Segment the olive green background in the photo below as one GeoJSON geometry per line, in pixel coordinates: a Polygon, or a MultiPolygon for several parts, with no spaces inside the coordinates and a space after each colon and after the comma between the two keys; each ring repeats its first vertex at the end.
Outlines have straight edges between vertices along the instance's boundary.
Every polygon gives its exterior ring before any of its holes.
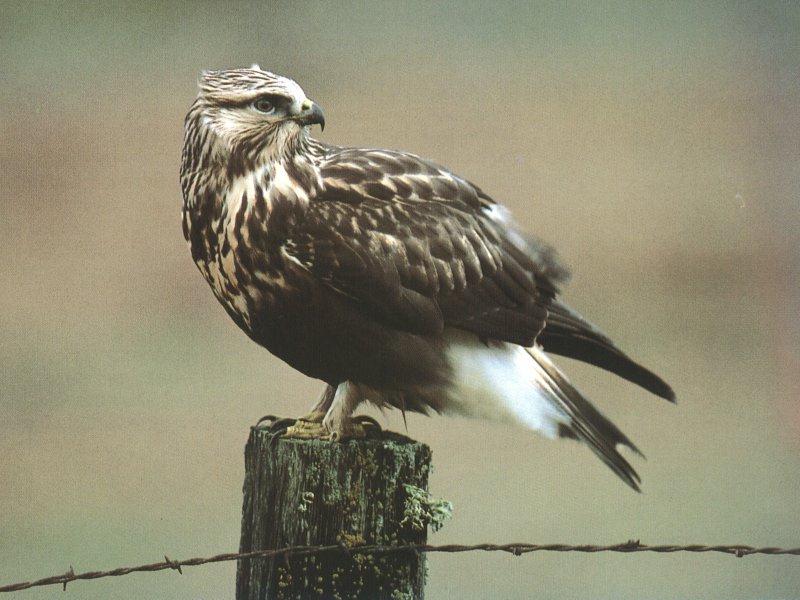
{"type": "MultiPolygon", "coordinates": [[[[327,111],[326,140],[341,144],[406,149],[448,165],[509,206],[525,228],[554,243],[575,273],[565,298],[675,386],[680,402],[676,408],[617,378],[566,360],[560,361],[579,386],[641,447],[649,460],[632,459],[643,478],[643,494],[632,493],[586,449],[568,441],[551,442],[494,424],[410,416],[409,434],[432,445],[435,465],[431,490],[455,503],[455,517],[431,542],[689,542],[800,545],[799,253],[800,229],[800,8],[789,2],[501,4],[303,3],[4,3],[0,4],[0,241],[0,583],[80,571],[231,551],[238,547],[244,444],[249,427],[262,414],[298,415],[307,409],[321,389],[249,341],[226,317],[193,265],[180,233],[178,172],[183,116],[194,96],[199,70],[252,64],[291,76],[327,111]]],[[[521,557],[472,553],[430,557],[429,598],[800,598],[800,558],[699,555],[538,554],[521,557]]],[[[20,592],[15,598],[232,598],[234,563],[147,574],[20,592]]],[[[402,431],[402,419],[392,413],[384,422],[402,431]]]]}

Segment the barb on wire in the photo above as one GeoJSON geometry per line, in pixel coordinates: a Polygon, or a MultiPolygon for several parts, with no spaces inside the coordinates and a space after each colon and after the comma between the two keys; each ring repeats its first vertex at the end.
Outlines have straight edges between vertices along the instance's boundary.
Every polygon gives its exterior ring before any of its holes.
{"type": "Polygon", "coordinates": [[[154,563],[130,567],[121,567],[107,571],[94,571],[75,573],[71,565],[67,573],[37,580],[0,586],[0,592],[18,591],[36,587],[61,584],[65,590],[67,583],[79,580],[89,580],[126,575],[135,572],[152,572],[170,569],[182,574],[182,567],[255,558],[270,558],[281,556],[285,559],[332,552],[343,552],[349,555],[354,553],[389,554],[411,551],[430,553],[457,553],[474,551],[505,552],[516,556],[536,552],[569,552],[592,553],[605,552],[628,553],[640,552],[665,553],[687,552],[692,553],[718,553],[729,554],[740,558],[749,555],[787,555],[800,556],[800,548],[756,547],[745,545],[646,545],[634,539],[623,543],[608,545],[535,544],[527,543],[494,544],[488,543],[469,545],[454,544],[438,545],[416,544],[391,546],[371,545],[344,547],[340,544],[323,546],[298,546],[241,553],[226,553],[203,558],[199,557],[181,560],[171,560],[165,554],[163,562],[154,563]]]}

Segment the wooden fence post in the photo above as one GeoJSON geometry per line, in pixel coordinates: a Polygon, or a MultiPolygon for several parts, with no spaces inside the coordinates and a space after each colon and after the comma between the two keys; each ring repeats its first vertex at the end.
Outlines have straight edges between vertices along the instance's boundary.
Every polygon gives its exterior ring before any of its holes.
{"type": "MultiPolygon", "coordinates": [[[[426,527],[414,527],[405,516],[409,495],[405,484],[427,491],[431,454],[429,447],[398,434],[386,433],[379,439],[338,442],[276,438],[266,429],[253,427],[245,451],[245,471],[243,512],[240,552],[296,546],[342,544],[349,547],[366,544],[391,545],[426,542],[426,527]]],[[[383,555],[375,555],[334,551],[311,556],[242,559],[237,566],[236,600],[267,600],[293,598],[417,600],[424,596],[425,555],[413,551],[383,555]]]]}

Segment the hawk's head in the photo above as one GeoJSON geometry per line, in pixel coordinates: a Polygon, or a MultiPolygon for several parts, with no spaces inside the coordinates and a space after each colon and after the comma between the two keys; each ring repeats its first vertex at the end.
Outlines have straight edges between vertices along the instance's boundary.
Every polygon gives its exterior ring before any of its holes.
{"type": "Polygon", "coordinates": [[[302,137],[306,126],[317,124],[324,128],[324,116],[320,107],[309,99],[299,85],[293,80],[262,70],[257,64],[248,69],[236,69],[204,72],[199,84],[200,92],[190,115],[195,117],[198,125],[214,134],[232,151],[240,151],[249,155],[264,153],[271,155],[278,155],[292,147],[294,141],[302,137]]]}

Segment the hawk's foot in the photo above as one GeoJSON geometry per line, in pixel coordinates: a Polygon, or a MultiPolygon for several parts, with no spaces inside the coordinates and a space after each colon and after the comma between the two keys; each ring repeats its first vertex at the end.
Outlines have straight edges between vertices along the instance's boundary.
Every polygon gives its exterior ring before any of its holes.
{"type": "Polygon", "coordinates": [[[294,423],[296,419],[288,418],[282,418],[271,414],[261,417],[253,427],[253,428],[260,429],[266,429],[271,432],[281,432],[294,423]]]}
{"type": "Polygon", "coordinates": [[[367,433],[365,427],[354,420],[349,420],[339,424],[337,428],[328,432],[326,439],[335,442],[341,442],[353,439],[363,439],[367,437],[367,433]]]}
{"type": "Polygon", "coordinates": [[[328,424],[330,430],[327,439],[340,442],[352,439],[381,438],[383,430],[377,421],[371,417],[364,415],[358,415],[341,422],[328,424]]]}
{"type": "Polygon", "coordinates": [[[276,437],[281,437],[301,439],[316,439],[332,441],[345,441],[350,439],[381,438],[383,431],[379,423],[374,419],[366,415],[358,415],[343,421],[338,421],[329,420],[326,424],[323,412],[313,412],[297,419],[287,418],[279,418],[273,415],[264,416],[258,421],[256,428],[263,423],[265,428],[276,437]]]}
{"type": "Polygon", "coordinates": [[[311,439],[328,439],[329,431],[323,426],[323,419],[326,413],[315,411],[294,421],[292,425],[285,429],[283,436],[288,438],[311,439]]]}
{"type": "Polygon", "coordinates": [[[283,435],[290,429],[297,427],[301,429],[312,429],[314,424],[320,424],[325,413],[313,412],[299,419],[289,418],[283,418],[272,415],[267,415],[259,419],[254,428],[263,428],[275,435],[283,435]]]}

